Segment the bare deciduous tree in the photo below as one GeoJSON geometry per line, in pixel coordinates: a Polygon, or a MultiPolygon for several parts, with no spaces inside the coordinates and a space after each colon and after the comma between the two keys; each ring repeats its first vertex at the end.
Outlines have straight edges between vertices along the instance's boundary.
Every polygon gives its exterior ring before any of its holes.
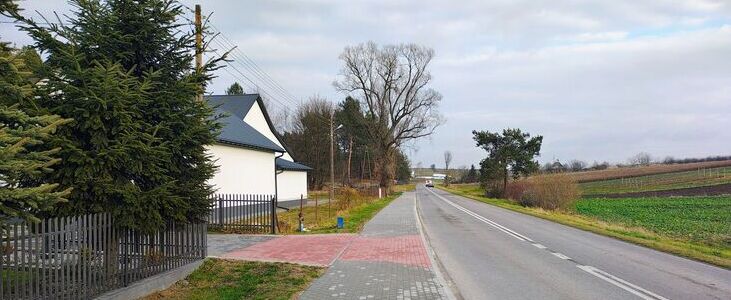
{"type": "Polygon", "coordinates": [[[587,163],[583,161],[575,159],[573,160],[571,160],[568,164],[569,169],[572,171],[581,171],[587,168],[587,163]]]}
{"type": "Polygon", "coordinates": [[[407,141],[431,135],[442,122],[442,118],[437,109],[442,95],[428,86],[432,77],[427,67],[434,56],[434,51],[429,48],[413,44],[387,45],[382,47],[370,42],[350,47],[346,47],[340,57],[344,65],[340,73],[340,78],[333,83],[336,89],[355,98],[364,103],[366,116],[369,120],[367,130],[377,151],[377,165],[380,184],[388,189],[394,177],[394,157],[396,149],[407,141]]]}
{"type": "Polygon", "coordinates": [[[629,159],[630,163],[634,165],[643,166],[650,165],[652,161],[652,158],[650,154],[646,152],[640,152],[634,156],[629,159]]]}

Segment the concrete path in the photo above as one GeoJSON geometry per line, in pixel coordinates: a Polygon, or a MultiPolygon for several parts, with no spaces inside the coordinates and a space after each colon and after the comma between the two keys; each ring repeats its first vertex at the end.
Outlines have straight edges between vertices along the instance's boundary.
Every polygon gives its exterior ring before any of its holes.
{"type": "Polygon", "coordinates": [[[370,221],[366,224],[364,229],[336,259],[332,265],[322,277],[318,279],[301,295],[300,299],[441,299],[451,296],[440,281],[431,260],[430,255],[420,231],[420,224],[416,214],[414,193],[410,192],[401,196],[381,211],[370,221]]]}
{"type": "Polygon", "coordinates": [[[731,299],[731,271],[577,229],[450,194],[440,190],[417,187],[418,209],[424,224],[424,230],[447,273],[465,299],[663,299],[731,299]]]}

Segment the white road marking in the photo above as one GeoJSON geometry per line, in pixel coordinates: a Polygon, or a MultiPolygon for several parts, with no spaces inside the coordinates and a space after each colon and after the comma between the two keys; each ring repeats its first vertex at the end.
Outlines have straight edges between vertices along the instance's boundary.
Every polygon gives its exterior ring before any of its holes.
{"type": "Polygon", "coordinates": [[[564,260],[568,260],[571,259],[571,258],[561,253],[555,252],[551,252],[553,255],[564,260]]]}
{"type": "Polygon", "coordinates": [[[578,265],[577,267],[601,279],[606,281],[627,291],[643,299],[648,300],[668,300],[668,299],[626,281],[597,268],[590,266],[582,265],[578,265]]]}
{"type": "MultiPolygon", "coordinates": [[[[590,266],[577,264],[577,267],[599,278],[623,289],[645,300],[668,300],[668,299],[647,290],[597,268],[590,266]]],[[[491,220],[469,210],[445,198],[429,189],[426,189],[431,193],[457,209],[466,213],[487,224],[492,226],[501,231],[521,241],[527,241],[537,248],[549,251],[546,246],[535,242],[529,238],[491,220]]],[[[569,260],[571,258],[561,253],[550,251],[553,255],[564,260],[569,260]]]]}
{"type": "Polygon", "coordinates": [[[443,200],[447,203],[460,210],[493,227],[519,240],[523,241],[534,242],[531,239],[497,223],[491,220],[481,216],[463,207],[458,205],[447,199],[437,194],[430,189],[426,189],[434,195],[443,200]]]}

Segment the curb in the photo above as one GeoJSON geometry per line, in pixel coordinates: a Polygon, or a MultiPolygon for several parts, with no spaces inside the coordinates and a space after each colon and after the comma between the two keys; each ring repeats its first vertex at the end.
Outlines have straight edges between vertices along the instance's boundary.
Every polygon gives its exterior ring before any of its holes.
{"type": "Polygon", "coordinates": [[[431,263],[433,267],[432,269],[435,274],[436,279],[444,288],[446,298],[452,300],[460,300],[464,299],[447,273],[446,274],[445,268],[432,248],[427,235],[425,231],[421,216],[418,211],[419,207],[417,199],[418,192],[415,189],[414,194],[414,212],[416,216],[416,220],[420,235],[428,254],[431,263]]]}

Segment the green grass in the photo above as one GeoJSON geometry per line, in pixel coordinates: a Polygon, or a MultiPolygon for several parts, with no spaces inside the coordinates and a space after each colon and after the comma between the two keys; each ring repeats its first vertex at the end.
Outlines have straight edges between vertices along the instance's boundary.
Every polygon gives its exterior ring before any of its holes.
{"type": "Polygon", "coordinates": [[[597,181],[579,184],[584,195],[596,195],[622,193],[654,191],[707,186],[722,184],[731,183],[731,167],[721,167],[717,168],[706,169],[705,173],[697,170],[691,171],[667,173],[629,178],[597,181]]]}
{"type": "Polygon", "coordinates": [[[299,208],[288,210],[290,211],[278,213],[279,226],[281,233],[298,234],[346,233],[355,233],[360,231],[367,221],[368,221],[377,213],[401,195],[403,191],[413,190],[414,185],[408,185],[394,188],[395,192],[388,196],[381,199],[367,198],[361,199],[358,203],[340,210],[336,208],[338,205],[333,203],[328,217],[328,204],[319,204],[317,208],[313,206],[304,207],[303,211],[304,217],[304,224],[308,231],[302,232],[297,231],[298,225],[299,208]],[[340,216],[344,218],[344,229],[337,229],[337,217],[340,216]]]}
{"type": "Polygon", "coordinates": [[[619,223],[629,226],[635,226],[644,228],[656,233],[684,240],[723,247],[731,248],[731,196],[719,196],[717,197],[664,197],[605,199],[600,198],[590,199],[583,199],[577,202],[575,209],[578,214],[593,217],[606,222],[619,223]]]}
{"type": "Polygon", "coordinates": [[[145,298],[149,300],[156,299],[248,299],[256,300],[273,299],[285,300],[294,298],[294,295],[304,290],[313,280],[321,275],[324,269],[319,267],[307,266],[285,263],[273,263],[223,260],[219,259],[206,259],[202,266],[186,278],[187,283],[179,282],[167,290],[156,293],[145,298]]]}
{"type": "Polygon", "coordinates": [[[438,188],[472,199],[588,231],[612,237],[662,251],[713,264],[726,268],[731,270],[731,247],[729,243],[731,232],[731,199],[727,197],[642,198],[606,199],[583,199],[577,202],[575,210],[561,211],[550,211],[537,208],[524,207],[507,200],[486,198],[478,185],[453,185],[448,188],[439,185],[438,188]]]}

